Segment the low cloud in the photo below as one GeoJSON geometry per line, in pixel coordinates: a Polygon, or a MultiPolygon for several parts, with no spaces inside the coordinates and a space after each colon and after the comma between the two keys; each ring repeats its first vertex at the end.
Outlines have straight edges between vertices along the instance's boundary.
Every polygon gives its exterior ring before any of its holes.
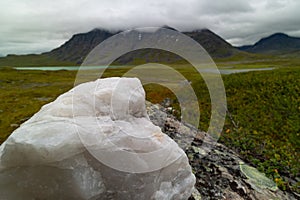
{"type": "Polygon", "coordinates": [[[4,0],[0,2],[1,11],[0,14],[0,54],[5,55],[9,53],[21,54],[28,53],[36,53],[48,51],[61,45],[75,33],[86,32],[97,27],[115,30],[125,29],[135,27],[168,25],[182,31],[188,31],[205,27],[210,29],[234,45],[252,44],[261,38],[277,32],[284,32],[293,36],[300,36],[300,15],[298,9],[300,6],[300,1],[294,0],[251,0],[247,1],[235,0],[217,0],[213,1],[207,0],[167,0],[163,1],[155,0],[151,1],[145,0],[134,1],[118,0],[77,0],[75,4],[74,1],[62,0],[43,1],[37,0],[17,1],[19,0],[4,0]]]}

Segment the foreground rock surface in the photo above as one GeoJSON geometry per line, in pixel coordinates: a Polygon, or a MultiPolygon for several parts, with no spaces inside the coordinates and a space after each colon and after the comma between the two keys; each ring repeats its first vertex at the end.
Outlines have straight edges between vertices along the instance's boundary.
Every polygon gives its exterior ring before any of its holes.
{"type": "Polygon", "coordinates": [[[187,200],[192,192],[195,180],[185,152],[157,126],[151,123],[146,112],[144,91],[138,79],[110,78],[80,85],[59,97],[53,102],[45,106],[29,120],[20,126],[0,147],[0,197],[7,200],[24,199],[95,199],[108,200],[112,199],[133,200],[147,199],[164,200],[187,200]]]}
{"type": "Polygon", "coordinates": [[[204,146],[204,137],[208,137],[205,132],[200,132],[188,125],[177,121],[172,115],[167,113],[169,109],[166,109],[158,105],[153,105],[148,102],[147,107],[149,116],[153,123],[161,127],[163,131],[176,141],[185,151],[189,158],[190,163],[197,180],[193,194],[189,200],[208,200],[212,199],[237,200],[292,200],[300,199],[300,195],[288,193],[282,191],[277,188],[275,183],[257,170],[244,162],[241,157],[220,143],[212,144],[207,143],[204,146]],[[211,145],[211,150],[203,148],[211,145]]]}

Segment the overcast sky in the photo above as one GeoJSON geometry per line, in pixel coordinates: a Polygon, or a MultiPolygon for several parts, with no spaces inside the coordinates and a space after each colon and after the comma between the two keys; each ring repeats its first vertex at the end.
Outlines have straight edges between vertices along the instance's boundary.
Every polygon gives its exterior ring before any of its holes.
{"type": "Polygon", "coordinates": [[[277,32],[283,32],[293,36],[300,36],[300,0],[134,0],[18,0],[0,0],[0,55],[5,55],[9,53],[21,54],[30,53],[38,53],[48,51],[59,46],[67,40],[74,34],[88,31],[95,28],[118,29],[125,29],[133,27],[155,26],[168,25],[173,27],[181,31],[187,31],[196,29],[207,28],[211,30],[225,39],[233,45],[239,45],[252,44],[261,38],[277,32]]]}

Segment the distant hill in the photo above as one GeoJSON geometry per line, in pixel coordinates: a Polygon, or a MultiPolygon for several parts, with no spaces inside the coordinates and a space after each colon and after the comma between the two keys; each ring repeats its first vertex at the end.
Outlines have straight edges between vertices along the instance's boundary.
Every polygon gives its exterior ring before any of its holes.
{"type": "Polygon", "coordinates": [[[300,38],[288,36],[287,34],[281,33],[276,33],[268,37],[264,38],[263,38],[253,45],[250,45],[238,47],[240,50],[252,53],[268,54],[272,54],[276,55],[283,54],[293,53],[300,50],[300,38]]]}
{"type": "MultiPolygon", "coordinates": [[[[100,43],[106,39],[117,33],[115,33],[102,29],[95,29],[89,32],[73,35],[70,40],[66,41],[63,45],[49,52],[46,52],[38,55],[34,54],[26,55],[10,55],[0,59],[0,66],[38,66],[61,65],[80,65],[91,50],[100,43]]],[[[226,58],[242,52],[232,46],[219,36],[207,29],[185,32],[183,33],[189,36],[202,45],[211,56],[213,58],[226,58]]],[[[152,49],[153,50],[142,50],[139,52],[133,52],[123,56],[117,62],[124,64],[130,62],[135,58],[145,59],[147,61],[157,61],[157,59],[151,60],[154,58],[162,58],[167,57],[168,61],[177,61],[179,58],[173,55],[169,58],[169,53],[157,51],[152,49]]],[[[173,28],[166,26],[162,27],[174,30],[173,28]]]]}

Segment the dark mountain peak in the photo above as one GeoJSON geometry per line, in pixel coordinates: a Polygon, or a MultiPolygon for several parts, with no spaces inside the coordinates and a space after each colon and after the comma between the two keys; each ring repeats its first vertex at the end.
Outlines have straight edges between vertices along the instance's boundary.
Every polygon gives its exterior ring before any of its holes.
{"type": "Polygon", "coordinates": [[[275,33],[267,37],[261,39],[253,45],[248,45],[240,47],[238,48],[241,50],[253,53],[277,54],[287,54],[287,53],[296,51],[300,50],[300,38],[294,37],[292,37],[284,33],[275,33]]]}
{"type": "Polygon", "coordinates": [[[266,41],[273,40],[283,40],[291,37],[284,33],[275,33],[271,35],[263,38],[261,39],[256,43],[255,44],[255,45],[266,41]]]}
{"type": "Polygon", "coordinates": [[[81,33],[73,35],[70,40],[69,40],[59,47],[49,52],[49,55],[57,58],[58,60],[75,62],[79,64],[80,63],[82,62],[85,57],[92,49],[103,41],[115,34],[105,29],[103,29],[97,28],[85,33],[81,33]]]}
{"type": "Polygon", "coordinates": [[[74,34],[73,37],[82,36],[96,35],[103,34],[113,34],[112,32],[106,29],[99,28],[95,28],[90,31],[83,33],[74,34]]]}
{"type": "Polygon", "coordinates": [[[271,37],[269,38],[274,37],[286,37],[284,38],[289,37],[291,37],[287,35],[287,34],[279,32],[280,33],[275,33],[268,37],[271,37]]]}
{"type": "Polygon", "coordinates": [[[210,55],[215,58],[219,58],[231,56],[238,52],[240,52],[236,49],[230,44],[222,38],[210,30],[206,28],[202,28],[204,29],[200,29],[194,30],[190,32],[184,32],[184,34],[185,34],[193,39],[203,46],[210,55]]]}
{"type": "MultiPolygon", "coordinates": [[[[189,33],[193,35],[205,35],[209,37],[219,38],[217,39],[222,40],[227,43],[225,40],[215,33],[209,29],[205,28],[201,29],[197,29],[190,32],[189,33]]],[[[228,44],[230,45],[229,42],[228,44]]]]}
{"type": "Polygon", "coordinates": [[[212,31],[207,28],[203,28],[201,29],[197,29],[190,31],[193,32],[198,33],[202,33],[206,32],[209,33],[213,33],[214,34],[212,31]]]}
{"type": "Polygon", "coordinates": [[[87,32],[87,33],[94,32],[98,32],[107,31],[109,30],[99,28],[96,28],[92,29],[92,30],[87,32]]]}
{"type": "MultiPolygon", "coordinates": [[[[90,31],[86,33],[105,33],[116,34],[122,31],[123,30],[117,29],[113,30],[102,28],[95,28],[90,31]]],[[[85,34],[84,32],[83,34],[85,34]]]]}

